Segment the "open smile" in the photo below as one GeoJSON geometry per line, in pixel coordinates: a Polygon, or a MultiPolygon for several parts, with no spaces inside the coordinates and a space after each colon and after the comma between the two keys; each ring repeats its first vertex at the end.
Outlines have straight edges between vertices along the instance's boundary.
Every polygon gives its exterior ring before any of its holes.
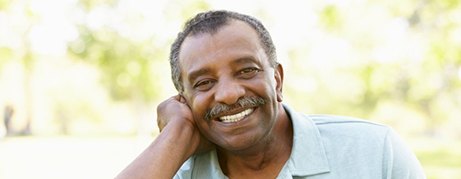
{"type": "Polygon", "coordinates": [[[239,113],[230,115],[223,116],[219,117],[220,122],[229,123],[237,122],[245,118],[245,117],[250,115],[254,110],[253,108],[249,108],[239,113]]]}

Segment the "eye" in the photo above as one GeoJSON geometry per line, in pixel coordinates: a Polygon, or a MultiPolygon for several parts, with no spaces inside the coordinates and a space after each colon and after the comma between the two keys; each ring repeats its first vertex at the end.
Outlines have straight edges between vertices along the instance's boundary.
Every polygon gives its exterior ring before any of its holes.
{"type": "Polygon", "coordinates": [[[213,86],[214,82],[213,80],[205,79],[207,80],[202,80],[198,82],[194,85],[194,88],[201,91],[205,91],[209,89],[213,86]]]}
{"type": "Polygon", "coordinates": [[[254,67],[249,67],[251,68],[245,68],[239,71],[238,74],[241,77],[245,79],[248,79],[254,77],[258,72],[263,71],[259,69],[254,67]]]}

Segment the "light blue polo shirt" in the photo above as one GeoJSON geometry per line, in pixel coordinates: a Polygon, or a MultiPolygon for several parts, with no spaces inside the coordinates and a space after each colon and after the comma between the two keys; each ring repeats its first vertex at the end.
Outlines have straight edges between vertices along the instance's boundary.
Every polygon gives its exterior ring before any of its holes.
{"type": "MultiPolygon", "coordinates": [[[[277,178],[282,179],[296,178],[323,179],[414,179],[426,178],[420,164],[413,153],[409,150],[395,132],[390,128],[386,126],[348,117],[331,116],[321,115],[306,115],[296,112],[284,105],[285,109],[289,115],[294,129],[293,145],[291,155],[279,174],[277,178]]],[[[193,156],[186,161],[177,173],[174,178],[185,179],[200,179],[211,178],[215,179],[226,178],[221,169],[218,160],[216,151],[214,150],[204,154],[193,156]]]]}

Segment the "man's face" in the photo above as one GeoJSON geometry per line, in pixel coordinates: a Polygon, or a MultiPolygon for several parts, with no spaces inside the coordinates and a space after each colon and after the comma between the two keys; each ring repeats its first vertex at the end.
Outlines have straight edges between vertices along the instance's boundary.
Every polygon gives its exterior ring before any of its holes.
{"type": "Polygon", "coordinates": [[[237,151],[247,149],[263,139],[269,134],[276,119],[281,93],[283,71],[281,66],[271,67],[266,54],[261,45],[256,31],[244,22],[235,20],[222,27],[214,34],[205,33],[187,37],[183,42],[179,56],[184,90],[183,94],[192,111],[194,118],[199,129],[204,136],[217,145],[227,150],[237,151]],[[210,119],[206,119],[206,115],[214,106],[230,106],[230,109],[218,110],[217,115],[211,115],[210,119]],[[250,103],[244,102],[256,100],[243,100],[244,107],[235,104],[242,99],[263,99],[266,103],[250,103]]]}

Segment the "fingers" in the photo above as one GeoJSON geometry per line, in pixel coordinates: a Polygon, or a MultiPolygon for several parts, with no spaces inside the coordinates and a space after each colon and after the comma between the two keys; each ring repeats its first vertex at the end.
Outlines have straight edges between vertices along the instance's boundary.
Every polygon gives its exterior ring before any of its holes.
{"type": "Polygon", "coordinates": [[[186,119],[190,121],[192,121],[192,116],[190,108],[187,103],[185,98],[180,94],[173,96],[164,101],[157,106],[157,126],[159,127],[160,131],[171,121],[169,120],[180,119],[186,119]]]}

